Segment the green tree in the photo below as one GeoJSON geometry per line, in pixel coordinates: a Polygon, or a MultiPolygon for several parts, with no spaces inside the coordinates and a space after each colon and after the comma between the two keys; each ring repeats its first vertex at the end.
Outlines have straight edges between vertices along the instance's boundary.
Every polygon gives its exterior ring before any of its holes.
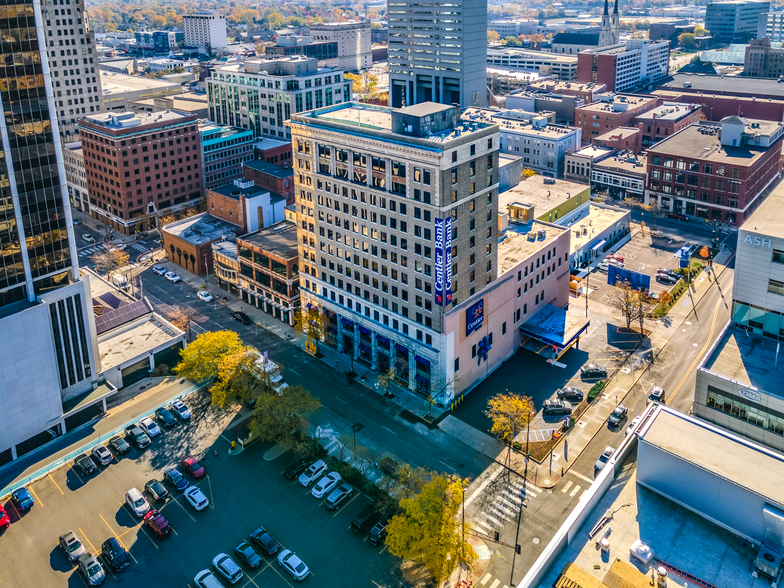
{"type": "Polygon", "coordinates": [[[202,381],[217,375],[219,366],[225,357],[244,348],[239,336],[236,332],[226,330],[206,332],[200,335],[189,345],[181,351],[181,361],[175,368],[175,373],[179,376],[195,381],[202,381]]]}
{"type": "Polygon", "coordinates": [[[253,418],[249,424],[253,437],[269,441],[276,441],[284,446],[293,446],[295,442],[295,433],[305,422],[305,415],[318,411],[322,404],[301,386],[290,386],[282,390],[280,394],[266,394],[259,397],[253,418]]]}
{"type": "Polygon", "coordinates": [[[692,50],[696,48],[696,41],[695,34],[691,33],[681,33],[678,37],[679,44],[683,47],[688,50],[692,50]]]}
{"type": "Polygon", "coordinates": [[[422,564],[433,574],[435,581],[439,584],[448,578],[453,569],[461,562],[470,567],[476,560],[476,554],[468,542],[470,526],[463,524],[457,516],[462,504],[466,481],[456,476],[444,476],[438,475],[425,485],[419,494],[402,500],[400,505],[404,512],[393,517],[388,526],[388,534],[385,542],[389,550],[393,555],[422,564]]]}

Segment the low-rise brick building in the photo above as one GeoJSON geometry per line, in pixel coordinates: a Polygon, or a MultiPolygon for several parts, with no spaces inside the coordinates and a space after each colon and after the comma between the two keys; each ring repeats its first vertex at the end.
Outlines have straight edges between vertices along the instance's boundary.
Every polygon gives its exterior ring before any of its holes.
{"type": "Polygon", "coordinates": [[[256,185],[251,181],[238,180],[231,183],[207,191],[206,206],[208,212],[216,217],[236,226],[237,234],[242,235],[283,221],[285,217],[285,199],[280,195],[256,185]]]}
{"type": "Polygon", "coordinates": [[[575,126],[582,128],[582,137],[584,142],[591,142],[593,138],[622,127],[634,126],[634,121],[637,116],[658,106],[660,102],[656,97],[627,94],[604,94],[597,102],[575,109],[575,126]]]}
{"type": "Polygon", "coordinates": [[[201,214],[168,224],[161,229],[164,250],[170,261],[197,275],[212,273],[214,266],[212,247],[212,243],[226,239],[231,239],[235,238],[237,227],[207,213],[201,214]]]}
{"type": "Polygon", "coordinates": [[[667,103],[639,115],[635,118],[635,124],[642,134],[642,146],[646,148],[655,143],[666,138],[687,127],[700,121],[702,114],[701,106],[697,104],[667,103]]]}
{"type": "Polygon", "coordinates": [[[638,128],[630,127],[620,127],[614,130],[598,136],[591,139],[591,144],[598,147],[605,147],[616,150],[626,150],[636,154],[640,152],[642,148],[642,134],[638,128]]]}
{"type": "Polygon", "coordinates": [[[263,188],[280,195],[284,197],[287,205],[294,203],[294,173],[292,168],[288,166],[284,167],[276,165],[260,160],[245,161],[242,167],[242,174],[245,181],[253,181],[257,187],[263,188]]]}
{"type": "Polygon", "coordinates": [[[290,141],[281,141],[265,137],[261,139],[254,144],[254,159],[257,159],[281,166],[285,164],[291,165],[292,159],[292,145],[290,141]]]}

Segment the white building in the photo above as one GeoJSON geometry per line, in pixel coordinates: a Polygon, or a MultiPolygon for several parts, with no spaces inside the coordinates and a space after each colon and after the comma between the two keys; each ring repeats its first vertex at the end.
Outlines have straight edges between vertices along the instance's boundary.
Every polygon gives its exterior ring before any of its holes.
{"type": "Polygon", "coordinates": [[[766,12],[759,15],[757,32],[755,38],[757,39],[770,38],[772,43],[781,43],[784,39],[784,12],[766,12]]]}
{"type": "Polygon", "coordinates": [[[89,215],[89,199],[81,141],[63,144],[63,155],[68,192],[71,206],[89,215]]]}
{"type": "Polygon", "coordinates": [[[181,67],[190,72],[194,67],[198,68],[199,64],[198,60],[186,60],[161,57],[163,58],[147,58],[146,61],[148,69],[154,73],[162,71],[171,70],[177,67],[181,67]]]}
{"type": "Polygon", "coordinates": [[[487,30],[496,32],[500,35],[501,39],[511,36],[517,37],[522,34],[530,35],[538,32],[539,21],[535,19],[529,19],[522,18],[518,19],[506,19],[490,21],[487,24],[487,30]]]}
{"type": "Polygon", "coordinates": [[[630,39],[623,43],[581,52],[578,56],[579,64],[577,75],[578,82],[600,81],[607,85],[608,90],[619,92],[645,85],[668,75],[670,50],[670,40],[655,42],[645,39],[630,39]]]}
{"type": "Polygon", "coordinates": [[[338,46],[338,65],[348,71],[358,71],[372,67],[373,62],[372,58],[371,25],[370,21],[349,21],[347,22],[334,22],[309,25],[309,32],[316,42],[336,42],[338,46]]]}
{"type": "Polygon", "coordinates": [[[465,110],[462,117],[464,121],[478,121],[500,125],[500,152],[522,157],[524,167],[532,169],[538,173],[551,177],[564,177],[564,162],[567,152],[580,150],[582,130],[578,127],[569,127],[550,123],[555,118],[555,113],[534,113],[518,110],[508,110],[498,111],[483,109],[470,108],[465,110]]]}
{"type": "Polygon", "coordinates": [[[225,18],[221,16],[217,10],[206,10],[191,14],[183,15],[183,23],[185,35],[185,46],[202,48],[208,53],[215,51],[222,52],[226,51],[228,46],[225,18]]]}
{"type": "Polygon", "coordinates": [[[500,49],[489,47],[487,51],[487,65],[506,68],[537,71],[541,75],[552,75],[563,81],[574,81],[577,77],[577,70],[578,58],[574,56],[559,55],[537,51],[514,48],[506,48],[500,49]]]}

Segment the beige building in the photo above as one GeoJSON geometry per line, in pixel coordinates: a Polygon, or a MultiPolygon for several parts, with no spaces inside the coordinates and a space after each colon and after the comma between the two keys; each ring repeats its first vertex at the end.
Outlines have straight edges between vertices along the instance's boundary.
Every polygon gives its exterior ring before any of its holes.
{"type": "Polygon", "coordinates": [[[141,100],[168,96],[181,93],[181,84],[139,76],[132,76],[113,72],[101,71],[100,75],[103,92],[103,103],[106,111],[127,112],[131,104],[141,100]]]}
{"type": "Polygon", "coordinates": [[[370,21],[349,21],[345,22],[333,22],[309,25],[309,34],[318,42],[336,42],[338,46],[338,66],[352,72],[370,68],[373,64],[372,58],[371,25],[370,21]]]}
{"type": "Polygon", "coordinates": [[[89,215],[89,199],[87,183],[85,175],[85,167],[82,149],[81,142],[72,142],[63,144],[63,155],[69,199],[71,206],[89,215]]]}
{"type": "Polygon", "coordinates": [[[771,46],[771,40],[767,38],[751,40],[749,45],[746,45],[743,76],[773,78],[777,78],[784,74],[784,48],[771,46]]]}

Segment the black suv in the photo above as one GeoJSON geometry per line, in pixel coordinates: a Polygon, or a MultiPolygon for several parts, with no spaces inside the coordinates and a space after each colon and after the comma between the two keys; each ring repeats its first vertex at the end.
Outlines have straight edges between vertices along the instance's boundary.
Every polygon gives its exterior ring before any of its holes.
{"type": "Polygon", "coordinates": [[[91,457],[86,454],[84,454],[76,458],[75,464],[79,469],[82,474],[86,476],[94,473],[97,469],[97,468],[91,457]]]}
{"type": "Polygon", "coordinates": [[[115,538],[111,537],[102,544],[102,557],[104,560],[113,570],[118,571],[124,569],[130,565],[130,558],[128,553],[119,541],[115,538]]]}
{"type": "Polygon", "coordinates": [[[284,476],[289,480],[293,479],[298,478],[300,474],[313,464],[313,460],[304,458],[293,462],[284,470],[284,476]]]}
{"type": "Polygon", "coordinates": [[[570,387],[567,387],[557,390],[556,394],[558,399],[567,401],[572,402],[582,402],[584,396],[581,390],[570,387]]]}
{"type": "Polygon", "coordinates": [[[570,402],[559,400],[545,400],[542,411],[544,416],[557,415],[571,415],[572,411],[572,406],[570,402]]]}
{"type": "Polygon", "coordinates": [[[384,542],[384,540],[387,534],[387,527],[389,523],[389,519],[386,517],[377,523],[376,523],[370,531],[368,537],[369,541],[374,545],[378,545],[384,542]]]}
{"type": "Polygon", "coordinates": [[[232,314],[233,319],[239,322],[244,325],[250,325],[252,322],[248,315],[243,312],[237,311],[232,314]]]}
{"type": "Polygon", "coordinates": [[[178,422],[174,416],[168,408],[163,407],[156,409],[155,413],[157,418],[166,428],[178,425],[178,422]]]}
{"type": "Polygon", "coordinates": [[[357,533],[364,533],[374,526],[381,518],[381,514],[377,512],[374,505],[370,504],[363,509],[353,520],[351,524],[352,530],[357,533]]]}

